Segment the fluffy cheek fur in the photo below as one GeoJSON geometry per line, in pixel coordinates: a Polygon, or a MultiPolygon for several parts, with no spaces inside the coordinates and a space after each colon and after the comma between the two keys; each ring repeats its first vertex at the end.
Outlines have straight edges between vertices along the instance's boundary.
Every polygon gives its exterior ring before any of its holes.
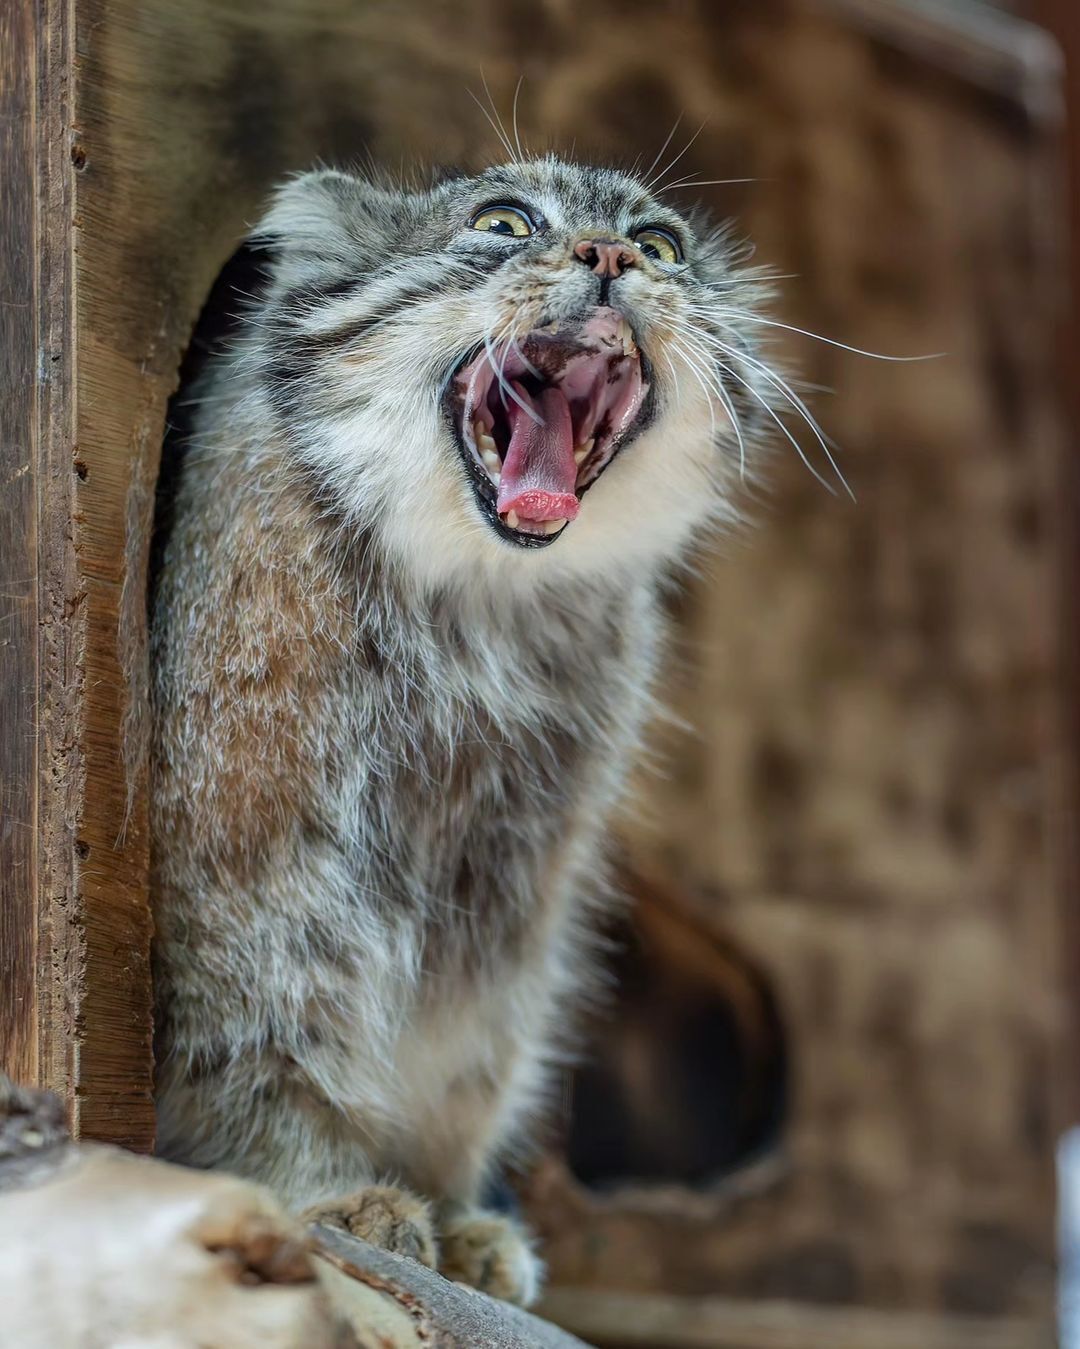
{"type": "Polygon", "coordinates": [[[535,263],[515,282],[449,302],[445,296],[425,304],[384,331],[377,346],[357,355],[337,355],[330,382],[338,388],[338,416],[323,422],[316,442],[307,445],[348,516],[376,521],[388,554],[421,585],[491,581],[505,589],[520,585],[531,589],[539,579],[617,576],[629,567],[654,566],[680,552],[696,528],[726,511],[728,466],[718,440],[717,409],[672,337],[674,321],[686,322],[680,295],[650,276],[620,292],[619,306],[634,326],[650,364],[657,405],[650,425],[625,446],[583,499],[581,514],[551,548],[524,551],[498,537],[477,505],[440,397],[447,375],[447,354],[480,343],[486,335],[522,335],[541,323],[580,312],[578,272],[535,263]]]}

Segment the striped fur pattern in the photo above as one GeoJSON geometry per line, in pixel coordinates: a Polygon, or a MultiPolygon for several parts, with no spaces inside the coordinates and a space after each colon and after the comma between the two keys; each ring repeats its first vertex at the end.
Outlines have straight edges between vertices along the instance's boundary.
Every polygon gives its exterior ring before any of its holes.
{"type": "MultiPolygon", "coordinates": [[[[703,528],[731,518],[740,465],[752,472],[763,385],[743,314],[758,311],[763,291],[724,235],[681,218],[629,175],[544,158],[408,191],[329,170],[309,173],[282,186],[257,230],[269,275],[229,349],[213,357],[191,394],[197,409],[153,607],[153,838],[159,1057],[157,1099],[163,1155],[257,1177],[298,1207],[381,1181],[405,1186],[457,1213],[476,1202],[494,1166],[526,1141],[587,980],[590,914],[606,900],[605,832],[647,713],[662,635],[656,597],[666,575],[703,528]],[[514,548],[482,517],[468,484],[443,397],[455,369],[486,340],[584,313],[597,303],[597,277],[571,259],[573,241],[598,228],[622,238],[651,222],[678,233],[687,259],[676,267],[643,262],[612,284],[609,301],[628,317],[651,364],[650,420],[595,484],[566,533],[544,549],[514,548]],[[527,240],[497,238],[468,228],[476,209],[510,198],[547,223],[527,240]]],[[[536,1268],[508,1293],[529,1300],[536,1268]]]]}

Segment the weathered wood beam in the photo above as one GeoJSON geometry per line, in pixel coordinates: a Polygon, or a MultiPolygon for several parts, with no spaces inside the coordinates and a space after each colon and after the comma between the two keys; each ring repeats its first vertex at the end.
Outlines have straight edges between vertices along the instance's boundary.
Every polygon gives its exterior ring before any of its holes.
{"type": "Polygon", "coordinates": [[[0,1077],[0,1342],[24,1349],[75,1349],[86,1344],[157,1343],[228,1344],[234,1349],[584,1349],[580,1341],[513,1307],[445,1279],[414,1261],[382,1252],[345,1233],[319,1226],[306,1235],[263,1188],[227,1175],[189,1170],[103,1145],[73,1145],[65,1131],[60,1103],[50,1092],[19,1090],[0,1077]]]}

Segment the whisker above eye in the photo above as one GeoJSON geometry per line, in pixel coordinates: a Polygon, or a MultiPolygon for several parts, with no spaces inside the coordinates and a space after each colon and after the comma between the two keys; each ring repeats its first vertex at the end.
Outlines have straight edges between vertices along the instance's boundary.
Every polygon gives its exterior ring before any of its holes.
{"type": "Polygon", "coordinates": [[[697,129],[680,152],[667,164],[663,170],[645,184],[645,191],[654,192],[667,174],[668,174],[690,149],[703,131],[707,123],[704,119],[697,129]]]}
{"type": "Polygon", "coordinates": [[[656,195],[680,189],[705,186],[724,185],[750,184],[771,181],[766,179],[751,177],[708,180],[691,178],[673,181],[653,190],[656,195]]]}
{"type": "Polygon", "coordinates": [[[514,141],[517,151],[517,156],[519,161],[524,158],[518,124],[518,105],[520,93],[524,80],[523,73],[518,79],[513,98],[512,109],[512,125],[514,141]]]}
{"type": "MultiPolygon", "coordinates": [[[[510,160],[515,160],[514,149],[501,125],[501,121],[496,121],[484,106],[482,102],[470,88],[465,90],[476,104],[503,146],[510,160]]],[[[481,70],[481,77],[489,100],[495,108],[486,80],[481,70]]],[[[496,118],[498,117],[496,109],[496,118]]]]}
{"type": "Polygon", "coordinates": [[[681,123],[683,114],[679,113],[659,150],[646,171],[641,177],[647,184],[654,170],[669,146],[681,123]]]}

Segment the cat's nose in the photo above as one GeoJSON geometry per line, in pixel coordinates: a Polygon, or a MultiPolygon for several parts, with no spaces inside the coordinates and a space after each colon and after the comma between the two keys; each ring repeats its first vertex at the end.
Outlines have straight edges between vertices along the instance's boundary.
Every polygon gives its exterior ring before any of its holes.
{"type": "Polygon", "coordinates": [[[584,263],[599,277],[613,279],[621,276],[627,270],[636,265],[639,255],[637,251],[624,242],[607,238],[583,238],[574,245],[573,254],[580,261],[584,263]]]}

